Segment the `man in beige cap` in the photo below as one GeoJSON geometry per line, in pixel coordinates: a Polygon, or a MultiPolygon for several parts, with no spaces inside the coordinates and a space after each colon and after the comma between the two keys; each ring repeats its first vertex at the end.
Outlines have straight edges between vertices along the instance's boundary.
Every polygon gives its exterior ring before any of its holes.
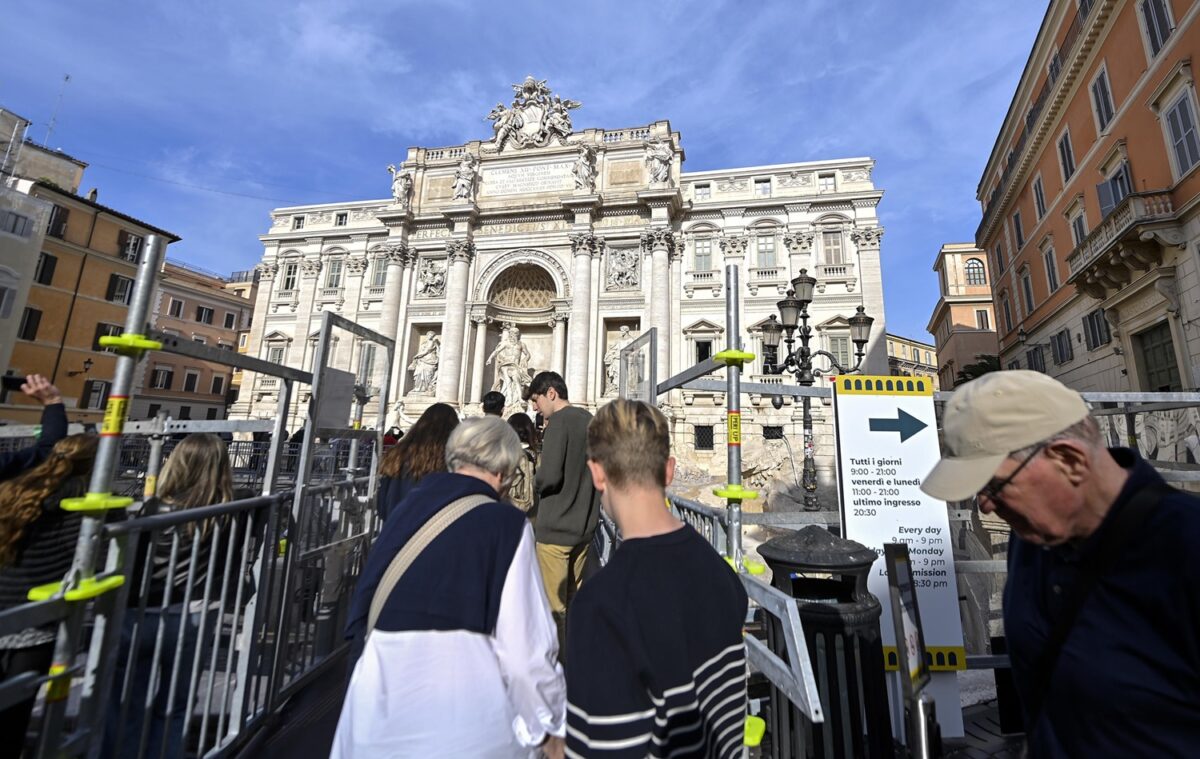
{"type": "Polygon", "coordinates": [[[1079,395],[1055,380],[1032,370],[993,372],[956,389],[943,415],[944,456],[921,485],[924,491],[947,502],[975,499],[981,511],[998,515],[1014,529],[1008,552],[1009,573],[1004,596],[1004,620],[1013,673],[1025,715],[1031,756],[1191,756],[1200,746],[1200,512],[1200,500],[1167,486],[1157,472],[1131,449],[1105,449],[1098,426],[1079,395]]]}

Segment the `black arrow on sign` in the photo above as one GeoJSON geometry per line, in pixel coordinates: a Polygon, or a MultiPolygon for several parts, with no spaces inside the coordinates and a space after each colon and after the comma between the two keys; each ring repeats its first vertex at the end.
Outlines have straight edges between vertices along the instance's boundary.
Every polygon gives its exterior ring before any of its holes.
{"type": "Polygon", "coordinates": [[[897,409],[898,415],[896,419],[880,418],[869,418],[869,431],[884,432],[898,432],[902,443],[929,425],[907,413],[902,409],[897,409]]]}

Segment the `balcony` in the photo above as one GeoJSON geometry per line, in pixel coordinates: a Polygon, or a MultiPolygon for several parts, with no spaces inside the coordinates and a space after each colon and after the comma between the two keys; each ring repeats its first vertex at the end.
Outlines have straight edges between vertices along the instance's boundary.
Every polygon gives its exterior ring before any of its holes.
{"type": "Polygon", "coordinates": [[[757,295],[760,288],[766,288],[769,295],[785,295],[789,285],[787,266],[777,266],[775,267],[757,267],[748,269],[748,288],[751,295],[757,295]],[[770,291],[773,287],[775,292],[770,291]]]}
{"type": "Polygon", "coordinates": [[[714,269],[713,270],[693,271],[686,272],[684,287],[685,293],[688,298],[692,298],[696,290],[710,290],[712,297],[720,297],[723,284],[723,272],[714,269]]]}
{"type": "Polygon", "coordinates": [[[1185,243],[1182,230],[1174,220],[1175,215],[1170,194],[1163,190],[1129,194],[1067,257],[1069,275],[1067,282],[1074,285],[1078,291],[1099,300],[1107,299],[1110,292],[1124,288],[1141,272],[1149,271],[1163,263],[1163,246],[1181,246],[1185,243]]]}
{"type": "Polygon", "coordinates": [[[816,267],[817,293],[824,293],[828,284],[839,284],[844,286],[847,292],[854,292],[857,284],[856,268],[853,263],[843,263],[839,264],[821,264],[816,267]]]}

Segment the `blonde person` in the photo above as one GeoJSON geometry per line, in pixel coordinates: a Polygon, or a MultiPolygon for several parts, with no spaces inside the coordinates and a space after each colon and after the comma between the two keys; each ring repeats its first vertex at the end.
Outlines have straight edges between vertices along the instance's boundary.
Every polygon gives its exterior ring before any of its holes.
{"type": "MultiPolygon", "coordinates": [[[[62,499],[84,495],[97,448],[97,437],[93,435],[77,435],[60,439],[42,462],[14,478],[0,484],[0,611],[26,604],[30,588],[63,580],[72,563],[82,514],[60,509],[62,499]]],[[[57,626],[26,629],[0,638],[0,679],[9,679],[25,672],[46,673],[51,662],[57,626]]],[[[17,755],[21,752],[35,699],[31,697],[0,712],[0,741],[17,755]]]]}
{"type": "Polygon", "coordinates": [[[502,500],[523,452],[516,433],[500,418],[488,416],[464,420],[452,433],[446,446],[447,471],[427,474],[384,524],[355,589],[347,632],[362,653],[355,662],[331,753],[333,759],[450,756],[457,757],[526,758],[540,749],[552,757],[561,756],[565,721],[565,691],[557,660],[557,637],[538,571],[532,530],[523,513],[502,500]]]}

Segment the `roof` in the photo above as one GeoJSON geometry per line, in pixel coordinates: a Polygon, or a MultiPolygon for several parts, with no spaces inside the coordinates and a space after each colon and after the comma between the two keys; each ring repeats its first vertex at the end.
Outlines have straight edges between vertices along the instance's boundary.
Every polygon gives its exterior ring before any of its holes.
{"type": "Polygon", "coordinates": [[[887,332],[885,337],[916,345],[933,350],[935,349],[935,345],[923,341],[910,338],[893,333],[887,332]]]}
{"type": "Polygon", "coordinates": [[[89,164],[66,153],[59,149],[50,149],[36,143],[29,139],[27,139],[22,143],[25,148],[32,148],[49,154],[57,158],[65,159],[74,163],[81,168],[87,168],[89,164]]]}
{"type": "Polygon", "coordinates": [[[180,236],[104,205],[63,189],[54,185],[39,180],[34,182],[35,187],[41,188],[69,198],[74,201],[133,224],[155,233],[160,234],[168,238],[170,242],[177,242],[181,240],[180,236]]]}

